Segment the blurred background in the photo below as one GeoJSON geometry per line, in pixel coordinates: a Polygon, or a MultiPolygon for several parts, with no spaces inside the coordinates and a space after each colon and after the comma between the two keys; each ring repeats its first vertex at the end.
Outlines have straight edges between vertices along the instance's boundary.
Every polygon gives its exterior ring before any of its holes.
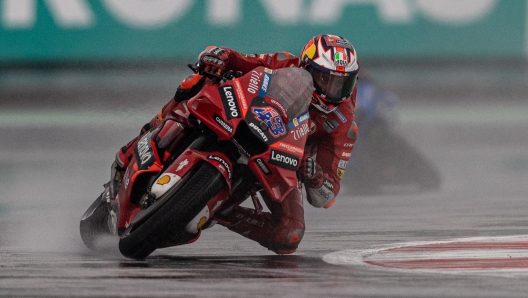
{"type": "Polygon", "coordinates": [[[1,61],[9,64],[48,62],[60,63],[119,62],[130,63],[186,60],[195,58],[197,53],[207,45],[224,45],[250,53],[273,52],[279,49],[297,53],[310,37],[321,32],[329,32],[348,37],[357,48],[363,59],[386,59],[519,58],[525,54],[526,4],[523,0],[502,1],[498,0],[402,0],[386,1],[326,0],[261,0],[257,1],[231,0],[218,1],[212,0],[24,0],[2,0],[0,9],[2,36],[1,61]]]}
{"type": "MultiPolygon", "coordinates": [[[[180,81],[190,73],[185,64],[195,62],[197,55],[208,45],[226,46],[245,53],[291,52],[297,54],[312,36],[323,33],[343,35],[356,47],[361,67],[357,112],[360,135],[343,184],[343,198],[414,193],[418,190],[443,194],[428,199],[447,198],[445,204],[459,210],[480,204],[480,195],[512,196],[514,202],[525,194],[528,163],[527,63],[528,3],[524,0],[156,0],[0,0],[0,176],[0,219],[7,222],[0,226],[0,244],[50,248],[81,246],[77,230],[79,217],[101,191],[117,149],[134,137],[142,126],[172,97],[180,81]],[[460,197],[475,198],[466,204],[460,204],[460,197]]],[[[489,209],[498,203],[488,202],[489,209]]],[[[480,215],[488,214],[487,208],[480,215]]]]}

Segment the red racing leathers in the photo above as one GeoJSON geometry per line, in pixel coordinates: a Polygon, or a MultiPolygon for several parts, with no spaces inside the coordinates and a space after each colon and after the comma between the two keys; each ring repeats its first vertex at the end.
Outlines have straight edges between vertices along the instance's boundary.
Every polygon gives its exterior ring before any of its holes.
{"type": "MultiPolygon", "coordinates": [[[[336,110],[326,114],[312,107],[310,111],[310,128],[304,158],[313,157],[322,170],[324,177],[319,185],[305,186],[308,201],[312,206],[328,208],[333,204],[340,189],[340,180],[342,179],[356,139],[357,129],[354,119],[354,113],[356,90],[355,86],[352,95],[341,103],[336,110]]],[[[257,213],[254,209],[239,207],[234,208],[226,218],[218,219],[220,223],[226,226],[231,230],[257,242],[269,249],[281,254],[286,253],[293,253],[302,239],[305,229],[301,187],[292,190],[281,203],[271,201],[264,192],[260,192],[263,199],[270,211],[257,213]]],[[[259,66],[263,66],[273,69],[295,66],[299,66],[299,58],[289,53],[282,52],[273,54],[254,54],[248,55],[225,48],[221,48],[227,52],[228,57],[225,70],[240,71],[244,74],[259,66]]],[[[164,117],[171,111],[181,115],[186,113],[185,108],[173,97],[152,120],[143,127],[142,133],[161,122],[164,117]]],[[[135,139],[121,149],[117,156],[118,164],[125,167],[132,156],[135,139]]],[[[236,196],[246,196],[250,194],[232,194],[236,196]]],[[[184,80],[180,88],[189,83],[184,80]]]]}

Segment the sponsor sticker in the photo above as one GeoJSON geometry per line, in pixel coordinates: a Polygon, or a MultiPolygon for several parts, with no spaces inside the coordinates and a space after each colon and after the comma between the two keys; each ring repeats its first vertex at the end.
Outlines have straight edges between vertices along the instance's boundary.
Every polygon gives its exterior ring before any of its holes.
{"type": "Polygon", "coordinates": [[[227,117],[228,121],[234,118],[241,118],[241,114],[239,106],[237,97],[235,95],[234,89],[232,85],[225,85],[227,86],[222,86],[218,88],[219,93],[222,99],[222,101],[227,117]]]}
{"type": "Polygon", "coordinates": [[[304,113],[295,118],[291,121],[288,123],[288,127],[290,130],[301,124],[306,121],[310,119],[310,116],[308,111],[304,113]]]}
{"type": "Polygon", "coordinates": [[[316,191],[319,196],[325,199],[326,202],[331,201],[329,200],[334,199],[335,196],[334,193],[323,185],[323,186],[317,189],[316,191]]]}
{"type": "MultiPolygon", "coordinates": [[[[242,87],[239,80],[238,79],[234,79],[233,82],[237,96],[239,99],[240,104],[242,105],[243,110],[244,114],[248,107],[247,108],[247,103],[244,92],[243,93],[242,87]]],[[[245,117],[245,114],[244,115],[245,117]]]]}
{"type": "MultiPolygon", "coordinates": [[[[269,85],[269,83],[271,79],[272,74],[267,72],[265,72],[262,80],[262,84],[259,91],[258,96],[262,98],[265,98],[267,93],[267,89],[269,85]]],[[[267,70],[266,68],[265,70],[267,70]]]]}
{"type": "Polygon", "coordinates": [[[266,175],[271,174],[271,172],[264,162],[261,158],[257,158],[255,161],[260,168],[266,175]]]}
{"type": "Polygon", "coordinates": [[[151,138],[151,133],[149,132],[140,139],[137,144],[135,148],[136,159],[139,167],[139,169],[144,169],[150,167],[154,162],[154,158],[153,151],[150,140],[151,138]]]}
{"type": "Polygon", "coordinates": [[[221,126],[224,130],[230,134],[233,133],[233,127],[232,127],[216,114],[215,114],[214,118],[215,122],[221,126]]]}
{"type": "Polygon", "coordinates": [[[343,123],[347,122],[347,118],[345,117],[344,116],[339,110],[340,109],[336,109],[334,112],[338,117],[341,121],[343,123]]]}
{"type": "Polygon", "coordinates": [[[342,66],[346,67],[348,64],[347,60],[347,56],[346,53],[342,52],[336,52],[334,56],[334,65],[337,66],[342,66]]]}
{"type": "Polygon", "coordinates": [[[262,73],[260,73],[254,70],[252,70],[250,74],[250,77],[247,89],[247,91],[253,94],[256,94],[259,89],[262,73]]]}
{"type": "Polygon", "coordinates": [[[308,123],[305,123],[300,126],[298,126],[293,130],[291,132],[294,136],[294,140],[298,140],[302,138],[310,132],[310,129],[308,123]]]}
{"type": "Polygon", "coordinates": [[[286,128],[279,114],[274,108],[270,107],[261,107],[255,106],[251,108],[251,110],[257,120],[265,122],[271,135],[276,138],[286,134],[286,128]]]}
{"type": "Polygon", "coordinates": [[[343,169],[347,169],[346,168],[348,164],[348,161],[344,160],[339,160],[338,167],[343,169]]]}
{"type": "Polygon", "coordinates": [[[269,141],[268,140],[267,136],[265,135],[261,128],[260,128],[256,125],[254,123],[250,122],[249,124],[249,128],[250,127],[258,133],[265,142],[269,141]]]}
{"type": "Polygon", "coordinates": [[[304,149],[301,148],[287,143],[281,142],[279,142],[277,146],[281,148],[297,154],[302,155],[304,154],[304,149]]]}
{"type": "Polygon", "coordinates": [[[189,164],[189,163],[188,159],[183,160],[185,161],[180,162],[177,169],[176,170],[176,171],[180,171],[182,169],[187,165],[189,164]]]}
{"type": "Polygon", "coordinates": [[[310,118],[309,112],[308,111],[302,114],[298,117],[299,121],[299,123],[302,123],[306,121],[310,118]]]}
{"type": "Polygon", "coordinates": [[[164,175],[158,179],[156,183],[156,184],[163,185],[164,185],[170,182],[171,181],[171,177],[167,175],[164,175]]]}
{"type": "Polygon", "coordinates": [[[214,155],[209,155],[207,158],[207,159],[214,160],[218,162],[227,170],[228,174],[228,178],[231,179],[231,170],[229,165],[222,157],[214,155]]]}
{"type": "Polygon", "coordinates": [[[332,191],[333,191],[334,187],[333,183],[328,179],[324,178],[323,185],[323,186],[332,191]]]}
{"type": "Polygon", "coordinates": [[[337,176],[340,178],[338,179],[342,179],[344,176],[345,170],[340,168],[338,168],[337,171],[337,176]]]}
{"type": "Polygon", "coordinates": [[[280,167],[292,170],[297,170],[299,162],[299,158],[298,157],[291,154],[276,150],[271,150],[271,154],[270,158],[269,163],[277,166],[280,167]]]}
{"type": "Polygon", "coordinates": [[[288,117],[287,112],[284,106],[279,102],[274,99],[271,98],[269,101],[269,103],[270,103],[276,107],[282,112],[283,116],[287,118],[288,117]]]}

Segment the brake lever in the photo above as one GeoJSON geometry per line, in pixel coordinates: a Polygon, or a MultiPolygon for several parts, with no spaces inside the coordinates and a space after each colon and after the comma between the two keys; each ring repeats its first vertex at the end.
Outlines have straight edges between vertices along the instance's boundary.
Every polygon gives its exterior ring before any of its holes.
{"type": "Polygon", "coordinates": [[[201,74],[202,70],[203,72],[203,67],[202,67],[198,64],[187,64],[188,67],[196,74],[201,74]]]}

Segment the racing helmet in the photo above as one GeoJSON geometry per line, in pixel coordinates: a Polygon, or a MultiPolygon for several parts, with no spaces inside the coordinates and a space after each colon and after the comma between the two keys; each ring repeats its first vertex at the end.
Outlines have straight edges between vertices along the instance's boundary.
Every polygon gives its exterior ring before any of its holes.
{"type": "Polygon", "coordinates": [[[314,37],[305,45],[300,55],[300,67],[305,68],[312,76],[315,88],[312,99],[312,105],[324,113],[328,113],[336,109],[341,102],[351,95],[357,80],[359,66],[355,49],[349,41],[342,37],[335,35],[323,34],[314,37]]]}

